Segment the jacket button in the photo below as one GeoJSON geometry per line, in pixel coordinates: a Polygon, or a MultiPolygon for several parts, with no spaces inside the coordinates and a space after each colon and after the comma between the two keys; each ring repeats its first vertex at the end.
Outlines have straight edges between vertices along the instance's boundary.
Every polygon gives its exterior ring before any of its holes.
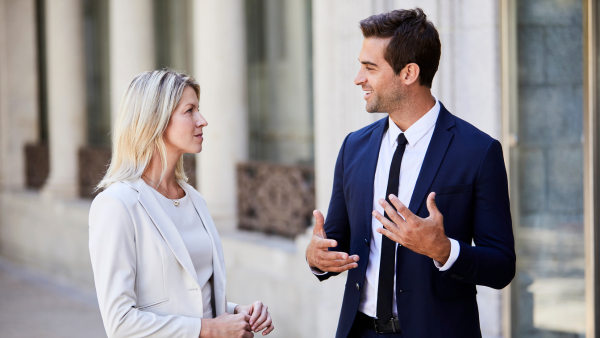
{"type": "Polygon", "coordinates": [[[368,247],[369,244],[369,240],[367,239],[365,239],[365,242],[368,247]]]}
{"type": "Polygon", "coordinates": [[[360,290],[360,284],[358,283],[356,283],[356,289],[359,290],[360,290]]]}

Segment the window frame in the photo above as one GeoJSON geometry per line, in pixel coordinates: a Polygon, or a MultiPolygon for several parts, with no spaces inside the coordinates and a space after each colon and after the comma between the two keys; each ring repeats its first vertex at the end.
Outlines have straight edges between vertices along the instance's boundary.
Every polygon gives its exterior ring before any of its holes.
{"type": "MultiPolygon", "coordinates": [[[[582,0],[583,28],[583,53],[584,103],[583,107],[584,153],[584,220],[586,304],[586,337],[594,337],[600,335],[600,325],[595,325],[600,319],[600,297],[597,281],[600,281],[600,245],[600,231],[596,231],[599,225],[600,211],[600,140],[598,133],[600,129],[599,104],[600,97],[598,79],[599,58],[598,49],[599,27],[597,23],[600,18],[600,9],[596,1],[582,0]]],[[[512,173],[516,172],[516,153],[514,149],[518,142],[517,130],[518,98],[517,73],[517,25],[516,14],[517,0],[500,0],[501,42],[501,74],[502,140],[509,182],[510,191],[518,191],[518,177],[512,173]]],[[[503,292],[503,304],[502,317],[503,337],[512,338],[512,293],[510,284],[503,292]]],[[[511,194],[511,205],[514,227],[519,224],[518,213],[514,212],[518,204],[518,194],[511,194]]]]}

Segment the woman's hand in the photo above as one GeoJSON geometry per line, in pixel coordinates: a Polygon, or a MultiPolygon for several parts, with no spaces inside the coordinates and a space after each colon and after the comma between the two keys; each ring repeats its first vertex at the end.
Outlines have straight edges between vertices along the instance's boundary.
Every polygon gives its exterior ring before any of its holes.
{"type": "Polygon", "coordinates": [[[262,332],[263,337],[271,332],[272,332],[274,328],[270,314],[268,311],[268,307],[260,301],[256,301],[250,305],[244,306],[240,305],[236,306],[235,311],[236,315],[237,313],[244,314],[250,316],[249,323],[253,332],[259,332],[266,328],[266,330],[262,332]]]}
{"type": "Polygon", "coordinates": [[[233,315],[225,313],[213,319],[207,318],[201,318],[201,327],[200,338],[253,338],[254,336],[248,323],[250,316],[242,313],[233,315]]]}

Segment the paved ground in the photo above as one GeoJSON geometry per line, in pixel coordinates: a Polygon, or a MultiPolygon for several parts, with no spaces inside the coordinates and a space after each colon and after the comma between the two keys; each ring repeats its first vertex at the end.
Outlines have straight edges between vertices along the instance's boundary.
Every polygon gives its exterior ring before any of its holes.
{"type": "Polygon", "coordinates": [[[16,266],[0,258],[0,338],[65,338],[78,337],[89,338],[106,337],[103,327],[96,299],[94,294],[82,291],[71,286],[65,286],[43,275],[16,266]]]}

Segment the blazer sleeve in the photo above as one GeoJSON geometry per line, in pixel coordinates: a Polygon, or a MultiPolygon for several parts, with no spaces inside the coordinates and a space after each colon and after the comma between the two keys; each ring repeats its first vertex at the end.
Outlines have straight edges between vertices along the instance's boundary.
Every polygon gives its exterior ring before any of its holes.
{"type": "Polygon", "coordinates": [[[235,312],[235,308],[240,304],[229,302],[227,302],[227,310],[226,312],[230,314],[234,314],[235,312]]]}
{"type": "Polygon", "coordinates": [[[460,241],[460,253],[456,261],[451,268],[442,274],[443,281],[454,281],[491,287],[497,289],[503,288],[509,284],[515,275],[516,259],[509,198],[508,183],[501,145],[497,140],[493,140],[488,146],[481,163],[474,189],[473,222],[473,240],[476,246],[460,241]]]}
{"type": "MultiPolygon", "coordinates": [[[[324,229],[328,239],[333,239],[337,241],[337,247],[329,248],[330,251],[337,251],[348,252],[350,245],[350,227],[348,214],[343,187],[344,181],[344,154],[348,138],[352,134],[348,134],[342,145],[337,158],[334,173],[334,178],[332,194],[325,223],[324,224],[324,229]]],[[[328,272],[324,274],[314,274],[321,282],[333,276],[337,275],[340,273],[328,272]]]]}
{"type": "Polygon", "coordinates": [[[120,199],[103,192],[97,196],[93,203],[90,211],[89,226],[89,249],[100,310],[108,337],[175,337],[198,338],[200,333],[202,319],[175,315],[161,316],[136,309],[135,279],[136,275],[136,242],[134,225],[127,208],[120,199]]]}

